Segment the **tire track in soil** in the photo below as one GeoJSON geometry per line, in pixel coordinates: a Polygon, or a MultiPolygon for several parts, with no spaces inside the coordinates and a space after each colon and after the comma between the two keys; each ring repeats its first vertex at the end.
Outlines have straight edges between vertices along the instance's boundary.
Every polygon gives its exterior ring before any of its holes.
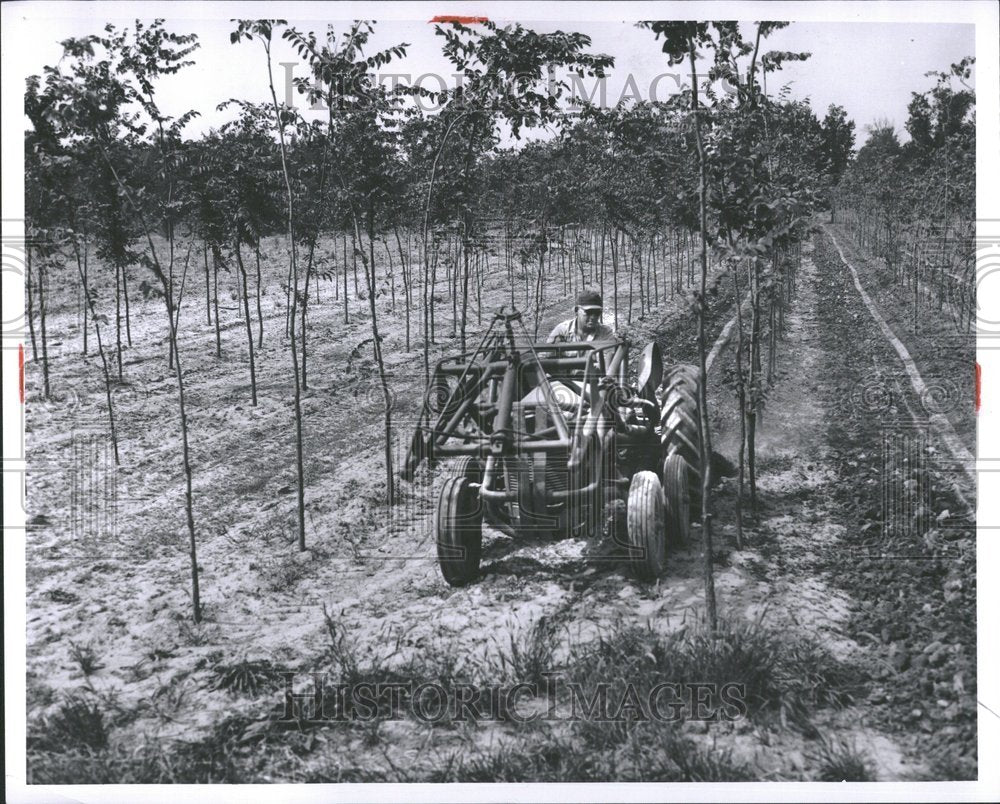
{"type": "MultiPolygon", "coordinates": [[[[833,233],[824,227],[824,233],[829,236],[844,266],[849,270],[857,291],[878,327],[897,354],[913,389],[919,399],[926,400],[930,398],[926,383],[909,352],[882,317],[873,301],[863,288],[856,269],[847,259],[833,233]]],[[[976,480],[975,459],[969,450],[960,440],[950,421],[943,413],[928,410],[926,414],[937,435],[960,464],[967,477],[974,485],[976,480]]]]}

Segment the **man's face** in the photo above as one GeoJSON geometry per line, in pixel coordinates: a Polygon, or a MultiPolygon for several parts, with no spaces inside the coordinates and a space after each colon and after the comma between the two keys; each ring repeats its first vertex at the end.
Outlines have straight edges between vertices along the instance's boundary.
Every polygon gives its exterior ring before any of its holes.
{"type": "Polygon", "coordinates": [[[576,307],[577,321],[577,327],[578,331],[587,335],[593,334],[596,330],[597,326],[601,321],[602,313],[602,309],[594,307],[576,307]]]}

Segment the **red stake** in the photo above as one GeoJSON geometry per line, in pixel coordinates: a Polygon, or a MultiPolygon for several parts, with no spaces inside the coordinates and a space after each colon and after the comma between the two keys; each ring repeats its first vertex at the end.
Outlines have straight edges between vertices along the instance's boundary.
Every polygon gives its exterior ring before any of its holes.
{"type": "Polygon", "coordinates": [[[428,23],[454,23],[468,25],[488,22],[488,18],[483,16],[471,16],[449,15],[439,15],[432,18],[428,23]]]}

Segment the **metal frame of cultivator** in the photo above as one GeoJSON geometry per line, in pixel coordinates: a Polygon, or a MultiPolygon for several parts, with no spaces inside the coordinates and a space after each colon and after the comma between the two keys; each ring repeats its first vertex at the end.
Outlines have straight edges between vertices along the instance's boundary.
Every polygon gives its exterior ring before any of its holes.
{"type": "Polygon", "coordinates": [[[653,579],[663,572],[667,542],[682,540],[688,527],[689,466],[679,454],[666,455],[656,391],[664,374],[658,345],[649,343],[637,361],[637,386],[627,386],[629,345],[625,340],[533,344],[516,310],[507,314],[501,307],[475,351],[437,361],[401,475],[410,480],[421,462],[461,456],[454,474],[446,479],[439,494],[434,524],[442,573],[449,584],[461,586],[478,577],[484,520],[510,535],[533,534],[543,537],[599,534],[604,524],[606,499],[627,490],[628,561],[640,578],[653,579]],[[514,324],[519,325],[524,338],[515,337],[514,324]]]}

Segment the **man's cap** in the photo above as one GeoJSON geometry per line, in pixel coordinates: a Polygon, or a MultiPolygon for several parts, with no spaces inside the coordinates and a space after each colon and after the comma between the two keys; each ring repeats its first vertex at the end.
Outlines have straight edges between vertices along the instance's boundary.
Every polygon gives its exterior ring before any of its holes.
{"type": "Polygon", "coordinates": [[[592,290],[584,290],[579,293],[576,300],[576,306],[585,309],[603,309],[603,300],[601,295],[598,291],[592,290]]]}

